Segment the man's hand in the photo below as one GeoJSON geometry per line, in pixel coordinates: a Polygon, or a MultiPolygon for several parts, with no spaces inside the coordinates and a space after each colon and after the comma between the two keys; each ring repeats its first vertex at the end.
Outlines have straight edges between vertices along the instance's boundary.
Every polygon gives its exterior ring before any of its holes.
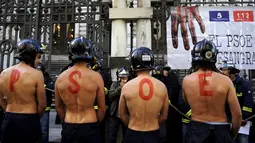
{"type": "Polygon", "coordinates": [[[120,82],[120,86],[121,90],[122,88],[123,87],[125,83],[124,82],[120,82]]]}
{"type": "Polygon", "coordinates": [[[178,31],[179,23],[181,26],[181,32],[183,40],[184,48],[187,50],[191,49],[190,48],[188,37],[188,32],[186,24],[188,21],[189,30],[191,34],[193,44],[195,45],[197,43],[197,39],[195,31],[195,27],[193,21],[194,17],[196,19],[200,27],[202,33],[206,32],[205,31],[205,26],[199,14],[198,7],[194,6],[190,7],[184,7],[178,6],[180,7],[175,7],[172,9],[171,10],[171,30],[173,47],[176,48],[178,48],[178,31]]]}
{"type": "Polygon", "coordinates": [[[247,121],[243,120],[242,119],[241,126],[245,126],[247,123],[247,121]]]}
{"type": "Polygon", "coordinates": [[[122,88],[127,81],[125,80],[121,80],[120,85],[121,90],[122,88]]]}

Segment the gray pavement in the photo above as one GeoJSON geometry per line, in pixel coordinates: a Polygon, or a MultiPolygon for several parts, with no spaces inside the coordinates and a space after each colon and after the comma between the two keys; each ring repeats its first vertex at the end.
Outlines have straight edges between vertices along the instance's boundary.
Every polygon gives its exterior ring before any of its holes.
{"type": "Polygon", "coordinates": [[[49,127],[50,125],[49,134],[49,143],[60,143],[61,139],[61,132],[62,128],[61,125],[55,125],[56,112],[55,110],[51,110],[50,115],[50,122],[49,127]]]}

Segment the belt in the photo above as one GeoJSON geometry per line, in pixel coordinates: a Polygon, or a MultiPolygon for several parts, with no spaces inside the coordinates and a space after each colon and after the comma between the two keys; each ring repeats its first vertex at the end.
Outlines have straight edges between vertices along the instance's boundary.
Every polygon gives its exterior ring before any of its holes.
{"type": "MultiPolygon", "coordinates": [[[[185,123],[189,123],[191,121],[188,119],[182,118],[182,122],[185,123]]],[[[192,113],[192,112],[191,108],[186,114],[186,116],[190,117],[192,113]]]]}
{"type": "Polygon", "coordinates": [[[188,122],[189,124],[190,120],[183,118],[182,117],[182,122],[187,124],[188,122]]]}
{"type": "MultiPolygon", "coordinates": [[[[98,110],[98,106],[94,106],[94,109],[97,110],[98,110]]],[[[106,109],[109,109],[108,105],[107,107],[106,105],[106,109]]]]}

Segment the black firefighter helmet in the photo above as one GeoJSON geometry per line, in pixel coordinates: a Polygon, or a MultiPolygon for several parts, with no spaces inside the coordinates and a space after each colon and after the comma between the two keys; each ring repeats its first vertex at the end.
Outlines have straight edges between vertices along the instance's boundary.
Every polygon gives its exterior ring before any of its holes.
{"type": "Polygon", "coordinates": [[[154,62],[154,56],[152,52],[149,48],[145,47],[141,47],[136,49],[131,53],[131,64],[134,71],[147,70],[151,70],[153,68],[154,62]]]}
{"type": "Polygon", "coordinates": [[[42,71],[44,74],[46,70],[45,66],[41,63],[38,63],[40,64],[37,66],[37,69],[42,71]]]}
{"type": "Polygon", "coordinates": [[[163,70],[164,66],[162,65],[159,65],[155,66],[155,67],[152,72],[153,75],[162,75],[163,74],[163,70]]]}
{"type": "Polygon", "coordinates": [[[102,69],[102,65],[101,61],[97,60],[93,62],[92,61],[91,66],[92,70],[97,71],[98,71],[102,69]]]}
{"type": "Polygon", "coordinates": [[[24,61],[25,63],[30,65],[35,68],[37,67],[34,67],[34,63],[36,56],[38,53],[43,54],[44,52],[43,46],[39,41],[32,39],[25,39],[23,40],[19,42],[18,41],[17,48],[17,54],[13,57],[16,59],[21,60],[19,61],[24,61]]]}
{"type": "Polygon", "coordinates": [[[69,56],[72,61],[72,62],[76,63],[74,62],[81,61],[89,62],[91,61],[93,56],[92,53],[93,55],[93,50],[91,44],[91,42],[85,38],[81,36],[81,37],[76,38],[71,41],[69,45],[68,50],[69,56]]]}
{"type": "Polygon", "coordinates": [[[236,68],[235,64],[233,62],[229,61],[230,62],[226,61],[223,61],[222,63],[222,67],[221,65],[220,70],[229,70],[230,75],[231,74],[235,74],[240,73],[240,70],[236,68]]]}
{"type": "Polygon", "coordinates": [[[192,58],[192,62],[195,61],[202,61],[206,62],[215,63],[217,62],[217,57],[218,51],[215,44],[212,42],[205,39],[201,41],[200,41],[196,44],[191,52],[192,58]]]}

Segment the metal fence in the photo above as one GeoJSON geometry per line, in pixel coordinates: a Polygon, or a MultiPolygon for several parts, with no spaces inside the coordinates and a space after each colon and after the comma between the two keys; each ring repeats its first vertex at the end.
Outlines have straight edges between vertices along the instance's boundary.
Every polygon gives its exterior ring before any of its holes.
{"type": "Polygon", "coordinates": [[[66,50],[68,43],[74,36],[72,25],[79,23],[83,23],[86,28],[86,38],[92,41],[95,45],[95,53],[100,58],[108,58],[109,46],[109,42],[108,38],[110,29],[107,26],[109,3],[103,3],[102,0],[1,0],[0,5],[0,52],[1,58],[0,65],[0,69],[6,68],[17,62],[12,58],[16,51],[15,45],[20,39],[31,38],[39,40],[48,47],[48,53],[43,56],[43,61],[48,63],[49,70],[51,66],[51,57],[54,48],[59,44],[59,52],[66,50]]]}

